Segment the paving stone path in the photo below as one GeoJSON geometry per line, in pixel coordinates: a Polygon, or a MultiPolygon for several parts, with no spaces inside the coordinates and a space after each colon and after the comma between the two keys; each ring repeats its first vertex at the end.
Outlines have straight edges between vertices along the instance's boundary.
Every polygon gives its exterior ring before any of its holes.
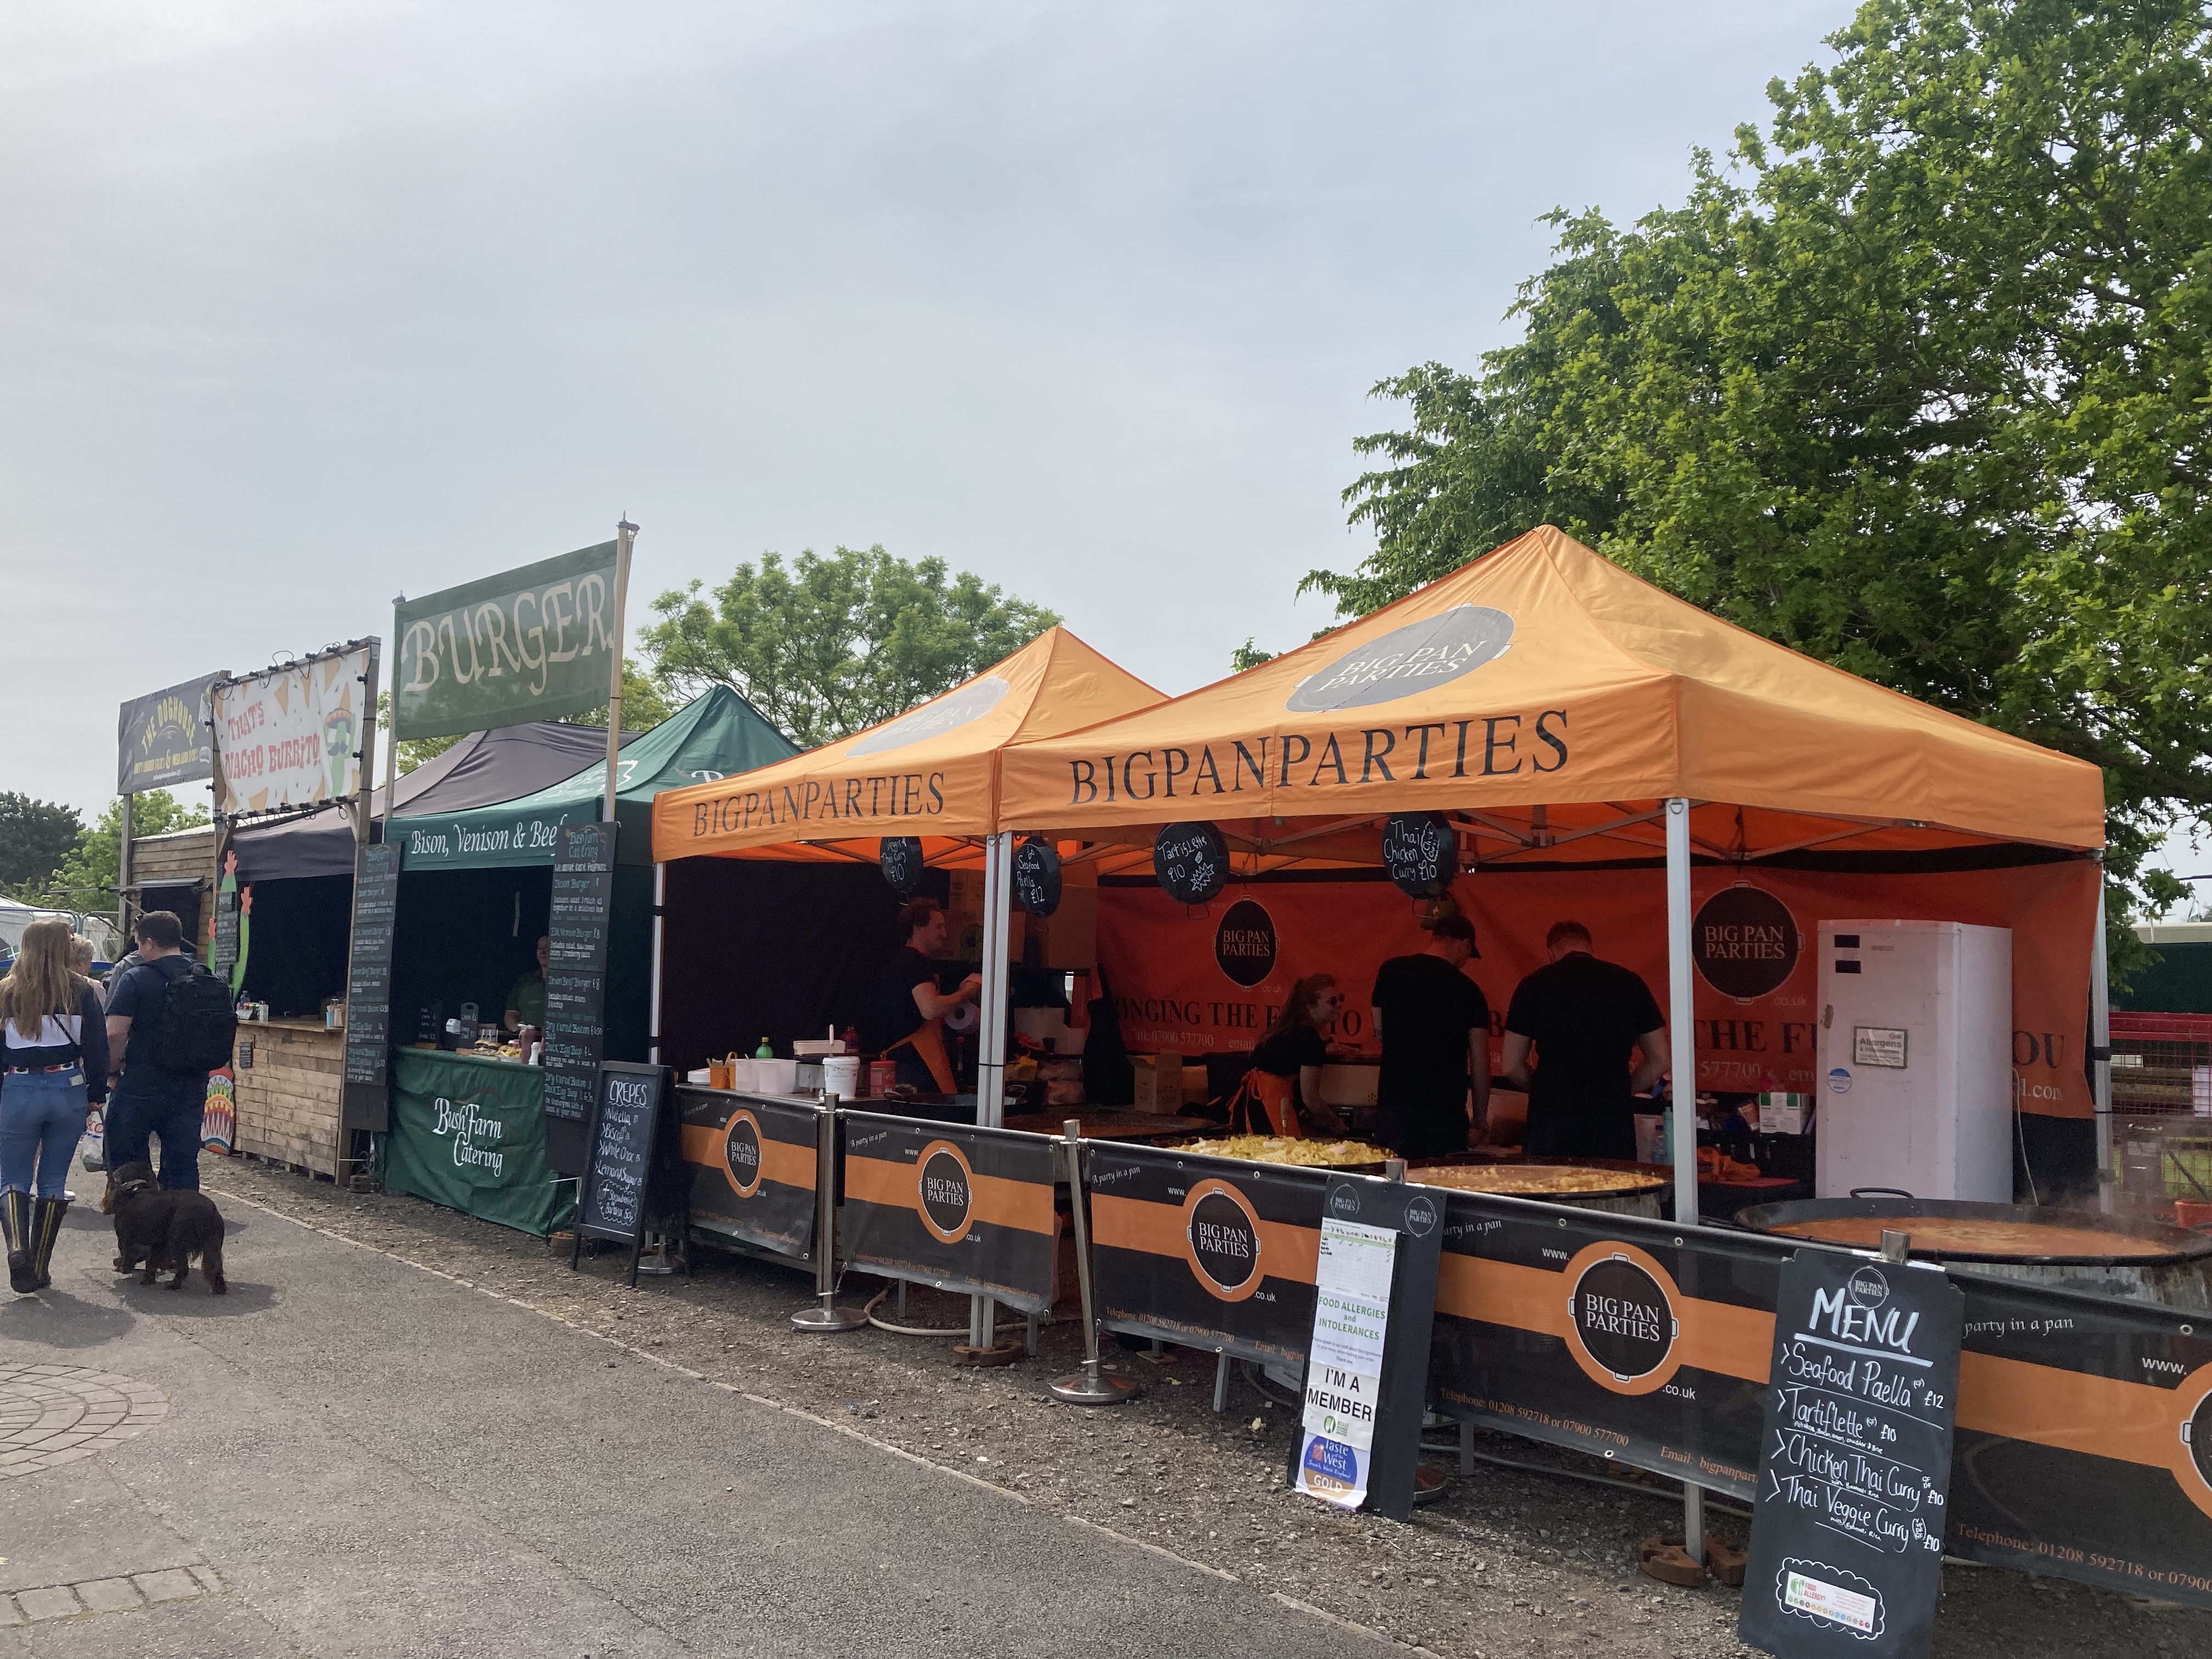
{"type": "Polygon", "coordinates": [[[138,1437],[169,1415],[169,1401],[159,1389],[118,1375],[76,1365],[0,1364],[0,1480],[28,1474],[93,1455],[138,1437]]]}

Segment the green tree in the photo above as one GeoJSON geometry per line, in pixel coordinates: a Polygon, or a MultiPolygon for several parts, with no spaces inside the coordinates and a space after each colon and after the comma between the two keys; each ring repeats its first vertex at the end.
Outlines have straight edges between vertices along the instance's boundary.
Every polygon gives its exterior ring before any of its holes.
{"type": "Polygon", "coordinates": [[[58,803],[38,800],[19,792],[0,792],[0,890],[18,895],[40,889],[76,844],[82,827],[77,810],[58,803]]]}
{"type": "MultiPolygon", "coordinates": [[[[122,802],[119,798],[110,802],[95,823],[80,831],[75,845],[45,885],[44,903],[90,914],[111,913],[115,909],[121,845],[122,802]]],[[[133,840],[206,825],[212,821],[207,807],[179,804],[165,789],[142,792],[133,798],[132,817],[133,840]]]]}
{"type": "Polygon", "coordinates": [[[1375,529],[1376,550],[1354,571],[1307,577],[1348,612],[1372,609],[1546,520],[1714,613],[1914,696],[2100,764],[2106,776],[2116,968],[2138,954],[2124,922],[2134,901],[2160,907],[2180,896],[2171,879],[2139,866],[2166,827],[2212,808],[2205,680],[2212,617],[2212,28],[2198,0],[1870,0],[1831,41],[1838,61],[1770,85],[1771,126],[1739,128],[1729,169],[1697,156],[1686,202],[1620,228],[1598,213],[1559,214],[1556,263],[1523,285],[1514,309],[1526,332],[1466,374],[1431,362],[1378,386],[1406,402],[1410,424],[1358,442],[1379,463],[1345,492],[1352,518],[1375,529]]]}
{"type": "Polygon", "coordinates": [[[804,550],[789,565],[775,551],[737,568],[731,579],[702,599],[700,582],[661,594],[653,605],[662,619],[641,636],[661,687],[687,697],[714,684],[729,684],[802,746],[810,748],[884,721],[968,678],[1057,623],[1059,617],[931,557],[910,564],[875,546],[862,552],[841,547],[826,558],[804,550]]]}

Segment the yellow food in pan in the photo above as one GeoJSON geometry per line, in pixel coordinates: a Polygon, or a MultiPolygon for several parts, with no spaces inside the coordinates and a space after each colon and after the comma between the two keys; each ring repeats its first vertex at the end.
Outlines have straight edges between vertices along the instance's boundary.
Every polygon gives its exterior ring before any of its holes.
{"type": "Polygon", "coordinates": [[[1191,1142],[1182,1150],[1214,1156],[1304,1167],[1328,1167],[1379,1163],[1390,1155],[1382,1149],[1352,1140],[1323,1140],[1246,1134],[1191,1142]]]}
{"type": "Polygon", "coordinates": [[[1637,1172],[1548,1165],[1449,1165],[1409,1170],[1408,1179],[1416,1182],[1485,1194],[1525,1196],[1626,1193],[1658,1188],[1662,1182],[1637,1172]]]}

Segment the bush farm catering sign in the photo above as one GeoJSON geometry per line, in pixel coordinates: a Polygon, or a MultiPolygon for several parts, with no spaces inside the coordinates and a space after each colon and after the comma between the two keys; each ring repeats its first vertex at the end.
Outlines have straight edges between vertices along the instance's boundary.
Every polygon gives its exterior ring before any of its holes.
{"type": "Polygon", "coordinates": [[[402,603],[394,611],[398,665],[393,678],[394,733],[401,739],[452,735],[580,713],[606,703],[614,662],[618,543],[610,541],[402,603]]]}

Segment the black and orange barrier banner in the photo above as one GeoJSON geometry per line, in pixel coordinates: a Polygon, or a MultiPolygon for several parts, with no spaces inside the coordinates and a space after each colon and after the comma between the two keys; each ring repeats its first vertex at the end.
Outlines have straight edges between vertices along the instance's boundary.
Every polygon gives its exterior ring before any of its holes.
{"type": "MultiPolygon", "coordinates": [[[[1797,1244],[1515,1200],[1453,1193],[1447,1205],[1431,1386],[1441,1408],[1481,1424],[1747,1498],[1754,1492],[1780,1267],[1797,1244]]],[[[1987,1278],[1962,1267],[1950,1275],[1966,1296],[1947,1549],[1972,1559],[2212,1607],[2212,1315],[1987,1278]]]]}
{"type": "Polygon", "coordinates": [[[683,1156],[691,1172],[690,1211],[692,1225],[802,1261],[811,1261],[817,1220],[817,1110],[788,1103],[691,1086],[678,1087],[683,1156]]]}
{"type": "Polygon", "coordinates": [[[1063,1142],[1033,1134],[854,1112],[839,1114],[842,1177],[842,1259],[848,1265],[963,1294],[988,1296],[1030,1314],[1048,1310],[1055,1291],[1059,1223],[1054,1194],[1064,1168],[1063,1142]]]}
{"type": "Polygon", "coordinates": [[[1297,1370],[1304,1364],[1314,1318],[1321,1220],[1330,1171],[1249,1163],[1117,1143],[1084,1143],[1084,1185],[1090,1206],[1095,1293],[1100,1318],[1109,1329],[1228,1352],[1242,1358],[1297,1370]]]}

